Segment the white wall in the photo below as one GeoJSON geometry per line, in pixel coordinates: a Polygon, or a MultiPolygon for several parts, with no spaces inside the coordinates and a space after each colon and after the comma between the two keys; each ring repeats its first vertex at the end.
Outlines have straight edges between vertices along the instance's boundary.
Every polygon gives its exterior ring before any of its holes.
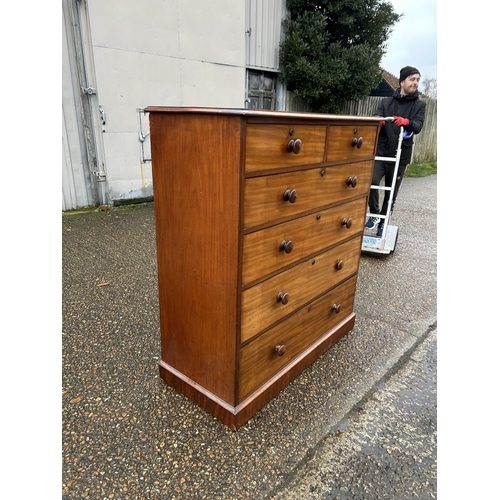
{"type": "MultiPolygon", "coordinates": [[[[86,4],[86,25],[82,31],[89,33],[83,43],[87,48],[86,66],[89,84],[97,90],[91,98],[95,117],[94,124],[100,151],[100,168],[106,174],[105,188],[109,202],[152,196],[151,161],[141,162],[141,158],[149,160],[149,135],[143,145],[139,138],[141,109],[151,105],[212,106],[244,108],[245,101],[245,1],[223,0],[146,0],[142,2],[127,0],[81,0],[80,4],[86,4]],[[102,106],[105,114],[105,124],[99,120],[98,106],[102,106]]],[[[143,117],[143,134],[148,132],[147,120],[143,117]]]]}

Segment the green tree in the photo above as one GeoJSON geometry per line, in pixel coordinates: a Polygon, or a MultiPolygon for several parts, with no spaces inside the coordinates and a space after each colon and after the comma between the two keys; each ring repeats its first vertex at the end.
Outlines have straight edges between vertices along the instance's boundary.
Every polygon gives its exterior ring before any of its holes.
{"type": "Polygon", "coordinates": [[[395,13],[392,4],[386,1],[375,0],[287,0],[287,6],[291,14],[284,22],[286,38],[280,45],[281,79],[297,97],[309,103],[315,112],[336,113],[340,111],[346,102],[363,98],[369,95],[370,90],[378,85],[382,78],[380,62],[386,51],[388,39],[396,22],[404,15],[395,13]]]}

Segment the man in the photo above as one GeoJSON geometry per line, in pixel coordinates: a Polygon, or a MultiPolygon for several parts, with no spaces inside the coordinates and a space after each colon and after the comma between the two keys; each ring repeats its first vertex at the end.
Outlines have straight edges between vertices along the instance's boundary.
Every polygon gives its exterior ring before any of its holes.
{"type": "MultiPolygon", "coordinates": [[[[395,91],[394,95],[383,99],[375,112],[373,116],[394,117],[392,122],[381,121],[382,126],[379,133],[376,156],[395,158],[400,131],[400,127],[404,126],[404,133],[400,159],[391,207],[392,212],[401,183],[407,167],[411,160],[413,145],[413,135],[420,133],[424,122],[426,103],[419,99],[418,87],[421,75],[418,68],[407,66],[400,70],[399,83],[400,87],[395,91]]],[[[381,180],[385,177],[385,186],[391,186],[395,168],[395,162],[375,161],[371,185],[380,185],[381,180]]],[[[371,189],[369,200],[369,210],[371,214],[387,215],[387,211],[390,192],[385,191],[382,209],[379,208],[379,194],[377,189],[371,189]]],[[[372,215],[365,224],[365,228],[372,229],[378,224],[377,237],[382,237],[385,219],[372,215]]]]}

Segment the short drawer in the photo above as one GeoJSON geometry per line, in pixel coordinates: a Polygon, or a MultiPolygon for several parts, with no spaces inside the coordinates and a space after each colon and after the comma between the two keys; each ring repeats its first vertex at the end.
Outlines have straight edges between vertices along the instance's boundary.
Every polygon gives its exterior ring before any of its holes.
{"type": "Polygon", "coordinates": [[[245,179],[244,207],[245,205],[244,224],[245,229],[279,220],[285,218],[298,215],[316,208],[368,194],[371,183],[373,161],[355,163],[300,171],[245,179]]]}
{"type": "Polygon", "coordinates": [[[360,258],[361,235],[332,249],[322,253],[246,290],[242,294],[241,333],[241,342],[245,342],[260,332],[296,310],[322,293],[357,272],[360,258]]]}
{"type": "Polygon", "coordinates": [[[271,273],[322,251],[335,244],[362,232],[364,227],[366,211],[366,198],[360,198],[332,208],[317,212],[255,232],[244,235],[243,240],[242,279],[243,286],[247,285],[260,278],[264,278],[271,273]]]}
{"type": "Polygon", "coordinates": [[[375,150],[378,125],[370,125],[354,126],[350,125],[334,126],[330,126],[327,143],[327,161],[331,161],[352,159],[375,155],[375,150]]]}
{"type": "Polygon", "coordinates": [[[240,401],[250,394],[266,381],[298,356],[307,348],[348,316],[353,310],[356,282],[356,275],[309,305],[304,307],[287,319],[246,345],[241,349],[239,391],[239,397],[240,401]]]}
{"type": "Polygon", "coordinates": [[[295,125],[249,124],[247,128],[245,172],[251,172],[289,166],[293,166],[324,162],[324,157],[327,125],[295,125]]]}

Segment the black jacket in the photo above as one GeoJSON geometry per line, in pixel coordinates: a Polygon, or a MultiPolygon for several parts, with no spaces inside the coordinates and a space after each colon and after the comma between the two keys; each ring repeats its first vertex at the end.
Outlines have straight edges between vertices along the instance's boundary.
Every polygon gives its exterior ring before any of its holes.
{"type": "MultiPolygon", "coordinates": [[[[407,96],[401,96],[399,87],[392,97],[388,97],[383,99],[373,115],[384,117],[390,117],[399,116],[410,119],[410,123],[404,130],[417,134],[421,132],[425,117],[425,111],[426,103],[419,99],[419,93],[417,90],[414,94],[407,96]]],[[[400,130],[400,128],[391,122],[387,122],[380,130],[376,156],[395,157],[400,130]]],[[[400,165],[406,165],[410,163],[413,144],[413,137],[403,140],[400,161],[400,165]]]]}

